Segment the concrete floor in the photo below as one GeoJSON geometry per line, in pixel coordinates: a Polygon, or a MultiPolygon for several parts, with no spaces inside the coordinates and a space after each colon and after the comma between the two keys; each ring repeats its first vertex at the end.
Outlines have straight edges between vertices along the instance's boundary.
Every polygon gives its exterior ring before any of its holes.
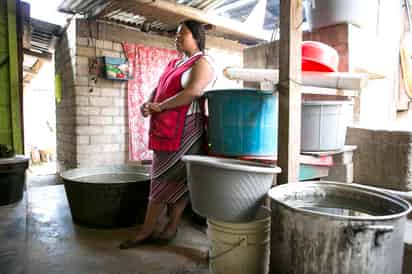
{"type": "Polygon", "coordinates": [[[412,274],[412,221],[410,218],[407,222],[405,238],[405,242],[404,259],[403,270],[403,274],[412,274]]]}
{"type": "Polygon", "coordinates": [[[205,232],[184,221],[180,228],[177,239],[168,246],[143,246],[137,249],[127,250],[121,250],[117,248],[121,241],[132,238],[135,228],[111,230],[96,230],[73,225],[65,194],[63,185],[42,187],[30,188],[27,194],[28,200],[27,233],[23,229],[26,219],[21,215],[26,205],[25,199],[17,205],[15,210],[20,212],[11,214],[9,209],[0,208],[0,219],[6,219],[3,214],[9,214],[8,223],[0,223],[0,242],[9,243],[8,247],[0,245],[0,265],[6,265],[6,268],[0,267],[0,274],[6,274],[22,273],[13,270],[20,270],[24,264],[23,255],[27,255],[26,274],[61,274],[65,273],[82,274],[96,273],[107,274],[115,273],[130,274],[168,273],[173,274],[208,273],[208,266],[206,260],[208,246],[205,232]],[[18,231],[11,240],[10,231],[18,231]],[[1,256],[10,252],[9,257],[1,256]],[[22,245],[24,237],[28,240],[22,245]],[[5,261],[9,262],[7,267],[5,261]],[[19,223],[20,227],[16,228],[19,223]]]}
{"type": "Polygon", "coordinates": [[[55,174],[41,175],[35,175],[27,171],[26,176],[27,176],[26,183],[28,188],[36,187],[40,187],[47,186],[63,184],[63,182],[59,175],[55,174]]]}
{"type": "MultiPolygon", "coordinates": [[[[161,246],[149,245],[130,250],[119,250],[117,247],[120,242],[133,236],[135,228],[111,230],[96,230],[77,226],[72,223],[63,185],[30,188],[21,202],[13,205],[0,207],[0,274],[55,274],[113,274],[148,274],[152,273],[161,274],[204,274],[209,273],[206,258],[208,246],[206,236],[202,228],[196,227],[184,220],[180,227],[177,239],[168,246],[161,246]]],[[[405,238],[404,274],[412,274],[412,220],[408,220],[405,238]]]]}
{"type": "Polygon", "coordinates": [[[0,206],[0,274],[11,274],[24,273],[25,263],[26,265],[27,237],[27,203],[25,198],[20,202],[15,204],[4,206],[0,206]]]}

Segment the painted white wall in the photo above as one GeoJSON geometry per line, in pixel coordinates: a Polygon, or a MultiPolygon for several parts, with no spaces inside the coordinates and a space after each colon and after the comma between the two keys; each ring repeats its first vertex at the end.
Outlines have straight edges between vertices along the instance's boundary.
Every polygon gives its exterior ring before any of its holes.
{"type": "Polygon", "coordinates": [[[349,71],[356,71],[360,68],[373,73],[377,73],[384,76],[384,79],[374,80],[369,81],[368,87],[362,91],[360,101],[360,120],[358,125],[367,128],[394,128],[402,126],[396,122],[397,117],[396,100],[399,90],[399,46],[401,35],[402,17],[401,0],[381,0],[376,2],[378,9],[371,11],[374,16],[370,16],[371,20],[367,25],[362,28],[351,26],[349,29],[349,71]]]}
{"type": "Polygon", "coordinates": [[[217,80],[213,88],[216,89],[243,88],[243,81],[236,81],[230,80],[223,75],[223,71],[226,67],[230,66],[237,67],[243,67],[243,52],[239,51],[232,51],[214,48],[210,48],[212,49],[207,49],[207,54],[213,58],[216,72],[217,72],[217,80]]]}

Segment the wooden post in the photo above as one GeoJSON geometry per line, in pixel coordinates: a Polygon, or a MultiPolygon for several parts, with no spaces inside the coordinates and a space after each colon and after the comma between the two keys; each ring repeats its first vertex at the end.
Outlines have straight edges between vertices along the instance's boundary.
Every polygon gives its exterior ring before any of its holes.
{"type": "Polygon", "coordinates": [[[7,0],[7,4],[8,32],[9,54],[10,93],[11,118],[12,130],[13,147],[15,152],[20,154],[23,153],[22,126],[21,120],[20,93],[19,86],[20,88],[19,65],[18,50],[17,23],[17,19],[16,0],[7,0]]]}
{"type": "Polygon", "coordinates": [[[278,179],[279,184],[290,182],[297,182],[299,177],[300,136],[301,134],[301,95],[299,82],[301,82],[301,50],[302,32],[301,28],[302,22],[302,0],[280,0],[280,45],[279,54],[280,60],[279,82],[278,86],[279,92],[279,113],[278,148],[278,165],[283,169],[278,179]]]}

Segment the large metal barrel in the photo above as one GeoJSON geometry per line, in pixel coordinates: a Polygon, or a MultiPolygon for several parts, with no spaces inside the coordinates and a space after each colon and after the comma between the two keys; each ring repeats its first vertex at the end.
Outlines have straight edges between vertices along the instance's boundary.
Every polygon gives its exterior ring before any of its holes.
{"type": "Polygon", "coordinates": [[[275,274],[281,273],[296,274],[378,274],[382,273],[401,274],[404,248],[404,234],[407,214],[411,211],[411,206],[407,201],[383,192],[364,187],[360,185],[325,182],[302,182],[283,185],[270,189],[269,194],[272,201],[271,252],[270,273],[275,274]]]}
{"type": "Polygon", "coordinates": [[[61,174],[63,181],[73,220],[77,224],[90,227],[99,228],[128,227],[144,221],[150,187],[150,182],[149,167],[141,166],[104,166],[106,167],[83,168],[72,169],[61,174]]]}

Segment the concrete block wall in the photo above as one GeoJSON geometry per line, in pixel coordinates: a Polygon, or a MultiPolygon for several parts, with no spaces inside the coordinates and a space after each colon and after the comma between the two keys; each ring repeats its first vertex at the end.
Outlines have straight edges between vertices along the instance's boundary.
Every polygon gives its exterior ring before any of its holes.
{"type": "Polygon", "coordinates": [[[76,148],[77,160],[77,166],[86,167],[105,165],[112,165],[124,164],[127,160],[128,152],[127,86],[127,82],[114,81],[101,78],[89,72],[89,68],[98,56],[124,57],[123,51],[120,43],[104,40],[100,40],[88,37],[77,37],[76,44],[76,77],[79,81],[75,83],[76,127],[75,133],[77,144],[76,148]]]}
{"type": "Polygon", "coordinates": [[[70,26],[56,49],[56,72],[62,76],[62,101],[56,105],[57,133],[57,147],[59,171],[77,167],[87,167],[103,165],[124,164],[127,160],[128,141],[127,98],[127,83],[123,82],[106,80],[89,72],[89,66],[96,60],[96,56],[124,57],[120,43],[86,37],[78,37],[77,25],[75,21],[70,26]]]}
{"type": "Polygon", "coordinates": [[[76,32],[75,24],[71,24],[56,46],[55,57],[55,73],[61,77],[61,101],[56,104],[56,138],[57,142],[56,147],[57,152],[58,170],[63,171],[72,168],[77,167],[76,142],[75,132],[76,122],[75,88],[76,48],[75,44],[76,32]]]}
{"type": "Polygon", "coordinates": [[[412,191],[412,132],[406,131],[375,130],[355,127],[349,127],[347,133],[346,143],[352,145],[356,145],[357,149],[354,153],[353,159],[354,165],[354,182],[403,191],[412,191]]]}

